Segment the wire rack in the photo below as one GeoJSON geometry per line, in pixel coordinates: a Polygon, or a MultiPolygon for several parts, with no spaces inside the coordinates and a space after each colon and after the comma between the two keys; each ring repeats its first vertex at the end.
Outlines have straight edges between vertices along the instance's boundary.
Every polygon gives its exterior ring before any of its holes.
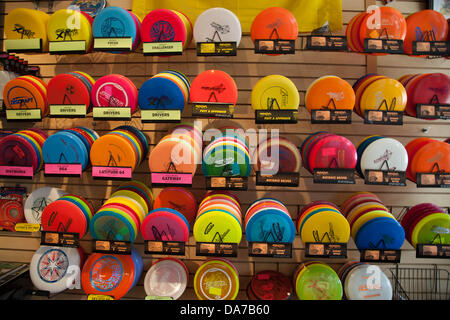
{"type": "Polygon", "coordinates": [[[399,267],[398,265],[394,268],[389,268],[392,276],[393,294],[393,299],[398,300],[450,300],[449,289],[449,272],[444,269],[438,269],[436,265],[432,265],[431,268],[413,268],[399,267]]]}

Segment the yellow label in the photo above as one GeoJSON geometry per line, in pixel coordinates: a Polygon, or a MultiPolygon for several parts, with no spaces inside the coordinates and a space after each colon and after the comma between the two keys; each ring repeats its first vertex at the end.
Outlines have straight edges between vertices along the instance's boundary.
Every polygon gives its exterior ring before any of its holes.
{"type": "Polygon", "coordinates": [[[131,50],[133,42],[131,37],[127,37],[129,38],[94,38],[94,49],[126,49],[131,50]]]}
{"type": "Polygon", "coordinates": [[[40,120],[42,119],[41,114],[41,109],[18,109],[14,110],[12,109],[8,109],[10,110],[6,110],[6,116],[7,120],[40,120]]]}
{"type": "Polygon", "coordinates": [[[96,295],[90,294],[92,295],[88,295],[88,300],[114,300],[114,298],[110,296],[104,295],[96,295]]]}
{"type": "Polygon", "coordinates": [[[52,53],[66,52],[75,51],[86,51],[86,41],[84,40],[80,40],[76,41],[53,41],[49,42],[49,52],[52,53]]]}
{"type": "Polygon", "coordinates": [[[141,119],[145,121],[146,120],[180,120],[181,118],[181,110],[141,110],[141,119]]]}
{"type": "Polygon", "coordinates": [[[219,296],[222,294],[222,290],[219,288],[214,287],[210,287],[209,290],[209,294],[219,296]]]}
{"type": "Polygon", "coordinates": [[[173,298],[172,297],[156,296],[147,296],[146,295],[145,300],[173,300],[173,298]]]}
{"type": "Polygon", "coordinates": [[[94,107],[93,110],[93,117],[96,118],[131,118],[131,108],[129,107],[94,107]]]}
{"type": "Polygon", "coordinates": [[[143,52],[146,53],[163,53],[182,52],[183,50],[183,46],[181,41],[176,41],[178,42],[144,42],[143,45],[143,52]]]}
{"type": "Polygon", "coordinates": [[[22,223],[17,223],[15,226],[15,231],[20,232],[36,232],[40,231],[41,227],[41,225],[40,224],[22,223]]]}
{"type": "Polygon", "coordinates": [[[63,115],[70,116],[86,116],[86,105],[50,105],[50,115],[55,116],[65,116],[63,115]]]}
{"type": "Polygon", "coordinates": [[[34,50],[41,51],[41,41],[40,37],[35,39],[7,39],[3,42],[5,42],[5,49],[8,53],[8,51],[23,50],[34,50]]]}
{"type": "Polygon", "coordinates": [[[214,53],[215,51],[215,43],[202,43],[200,49],[201,53],[214,53]]]}

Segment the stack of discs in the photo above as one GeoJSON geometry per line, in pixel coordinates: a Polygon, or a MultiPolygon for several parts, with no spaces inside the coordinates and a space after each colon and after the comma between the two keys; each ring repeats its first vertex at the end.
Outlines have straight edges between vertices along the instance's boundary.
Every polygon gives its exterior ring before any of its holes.
{"type": "Polygon", "coordinates": [[[46,206],[43,211],[41,217],[41,226],[43,231],[65,232],[78,234],[80,239],[84,237],[88,231],[90,222],[93,218],[94,210],[91,204],[87,200],[80,196],[73,194],[66,194],[46,206]]]}
{"type": "Polygon", "coordinates": [[[338,274],[344,289],[344,298],[347,300],[364,300],[368,301],[375,300],[392,300],[393,292],[391,283],[389,279],[379,266],[357,261],[350,261],[341,267],[338,274]]]}
{"type": "Polygon", "coordinates": [[[347,243],[350,236],[350,227],[347,220],[335,204],[324,201],[315,201],[303,207],[299,213],[296,228],[301,237],[303,243],[312,243],[316,242],[323,243],[347,243]]]}
{"type": "Polygon", "coordinates": [[[197,202],[194,196],[190,191],[185,188],[179,187],[169,187],[163,189],[156,197],[153,206],[154,209],[165,208],[169,208],[175,210],[183,215],[186,220],[187,220],[189,225],[192,225],[197,213],[198,205],[197,207],[197,202]]]}
{"type": "Polygon", "coordinates": [[[81,164],[83,172],[89,164],[89,156],[92,146],[98,137],[98,135],[95,131],[82,127],[77,127],[59,131],[46,139],[42,149],[44,162],[50,164],[81,164]]]}
{"type": "Polygon", "coordinates": [[[94,239],[105,240],[114,240],[134,242],[147,215],[152,210],[153,202],[153,196],[151,190],[144,183],[134,180],[123,183],[118,189],[114,191],[110,197],[94,215],[89,226],[91,234],[94,239]]]}
{"type": "Polygon", "coordinates": [[[224,192],[213,192],[207,193],[200,203],[193,229],[193,233],[194,237],[197,242],[236,243],[239,244],[242,238],[242,226],[241,205],[235,196],[225,190],[224,192]]]}
{"type": "Polygon", "coordinates": [[[110,132],[96,139],[91,147],[90,156],[92,166],[123,167],[130,167],[132,171],[147,157],[149,150],[149,143],[145,134],[137,128],[128,125],[124,125],[115,128],[110,132]]]}
{"type": "Polygon", "coordinates": [[[296,269],[293,276],[293,283],[299,300],[342,300],[343,292],[342,284],[336,272],[328,265],[324,263],[315,261],[311,261],[309,262],[301,263],[296,269]]]}
{"type": "Polygon", "coordinates": [[[158,208],[149,212],[142,224],[140,229],[144,240],[157,241],[172,241],[187,242],[189,238],[189,222],[184,216],[184,215],[177,211],[169,208],[158,208]]]}
{"type": "Polygon", "coordinates": [[[191,103],[219,103],[236,105],[238,96],[238,91],[236,83],[230,75],[223,71],[217,70],[208,70],[201,73],[194,79],[190,88],[190,99],[191,103]]]}
{"type": "Polygon", "coordinates": [[[194,279],[194,290],[199,300],[232,300],[236,299],[239,289],[239,274],[237,269],[229,260],[222,258],[213,258],[205,261],[196,271],[194,279]]]}
{"type": "Polygon", "coordinates": [[[150,172],[155,173],[175,173],[192,174],[193,177],[197,169],[197,165],[201,162],[201,141],[196,136],[196,129],[187,127],[184,129],[169,131],[168,135],[164,136],[152,150],[149,157],[149,164],[150,172]]]}
{"type": "Polygon", "coordinates": [[[204,176],[249,176],[251,172],[251,166],[249,146],[244,136],[237,131],[225,130],[220,134],[216,135],[214,139],[210,142],[203,152],[203,161],[202,168],[204,176]]]}
{"type": "MultiPolygon", "coordinates": [[[[103,9],[95,16],[92,26],[93,38],[132,38],[132,44],[131,51],[135,51],[141,43],[141,21],[139,17],[131,11],[115,6],[111,6],[103,9]]],[[[121,53],[123,52],[111,51],[111,53],[121,53]]]]}
{"type": "Polygon", "coordinates": [[[398,140],[377,135],[365,137],[357,146],[358,161],[357,164],[356,169],[360,176],[364,179],[366,170],[375,170],[398,171],[406,171],[408,164],[408,154],[406,149],[398,140]]]}
{"type": "Polygon", "coordinates": [[[42,11],[24,8],[17,8],[10,11],[5,17],[4,28],[5,35],[7,39],[42,39],[42,52],[48,52],[47,24],[50,17],[47,13],[42,11]]]}
{"type": "Polygon", "coordinates": [[[450,78],[448,75],[441,73],[427,73],[425,74],[412,74],[401,77],[399,80],[405,88],[407,93],[407,104],[405,110],[406,114],[413,117],[417,117],[417,104],[450,104],[450,78]]]}
{"type": "Polygon", "coordinates": [[[247,242],[272,242],[293,243],[296,233],[295,229],[295,225],[289,212],[285,205],[280,201],[270,198],[262,198],[252,203],[247,210],[245,216],[245,231],[247,242]]]}
{"type": "Polygon", "coordinates": [[[24,75],[11,80],[6,83],[3,90],[3,99],[6,109],[40,109],[42,118],[46,116],[49,111],[47,97],[47,85],[43,80],[31,75],[24,75]]]}
{"type": "Polygon", "coordinates": [[[250,300],[288,300],[291,298],[293,291],[291,280],[280,272],[268,270],[264,270],[266,271],[261,271],[254,275],[247,287],[247,295],[250,300]]]}
{"type": "Polygon", "coordinates": [[[296,145],[288,139],[283,137],[277,138],[270,138],[259,143],[251,162],[255,164],[255,171],[265,174],[290,173],[295,173],[299,172],[301,165],[301,157],[300,152],[296,145]]]}
{"type": "Polygon", "coordinates": [[[81,248],[46,246],[40,246],[33,255],[30,264],[30,278],[35,288],[43,291],[47,291],[51,294],[56,294],[62,292],[67,289],[73,289],[73,285],[80,281],[79,273],[74,272],[74,271],[83,269],[84,259],[84,254],[81,248]]]}
{"type": "Polygon", "coordinates": [[[392,7],[384,6],[386,7],[380,7],[375,11],[363,12],[353,17],[348,24],[346,31],[346,35],[349,48],[354,52],[364,53],[364,43],[365,39],[379,39],[404,40],[407,32],[407,23],[401,12],[392,7]]]}
{"type": "Polygon", "coordinates": [[[57,75],[50,80],[48,84],[48,105],[86,105],[86,113],[89,113],[91,108],[91,96],[92,88],[95,82],[91,76],[83,72],[71,72],[57,75]]]}
{"type": "Polygon", "coordinates": [[[109,296],[117,300],[121,298],[133,289],[136,285],[143,271],[143,262],[142,257],[138,251],[133,247],[131,247],[131,254],[126,255],[122,254],[114,254],[94,253],[89,256],[82,270],[81,277],[81,285],[84,292],[88,295],[104,295],[109,296]]]}
{"type": "Polygon", "coordinates": [[[294,15],[287,9],[280,7],[270,7],[262,11],[256,16],[252,22],[250,30],[251,36],[253,43],[257,40],[277,39],[284,40],[297,40],[299,30],[297,21],[294,15]]]}
{"type": "Polygon", "coordinates": [[[40,130],[29,129],[27,130],[23,130],[3,137],[0,141],[0,166],[14,166],[33,167],[33,174],[35,174],[43,168],[44,164],[42,148],[48,136],[48,135],[40,130]]]}
{"type": "Polygon", "coordinates": [[[323,76],[311,83],[306,92],[305,101],[305,106],[311,114],[312,110],[323,109],[353,110],[355,105],[355,93],[352,87],[348,82],[341,78],[336,76],[323,76]]]}
{"type": "Polygon", "coordinates": [[[36,224],[41,224],[41,216],[43,211],[45,207],[54,201],[67,194],[67,191],[59,188],[53,187],[42,187],[32,191],[26,199],[24,205],[24,212],[27,223],[36,224]]]}
{"type": "Polygon", "coordinates": [[[190,82],[186,76],[178,71],[171,70],[167,70],[158,73],[143,83],[139,90],[138,99],[139,107],[143,110],[151,110],[155,109],[160,110],[178,110],[183,111],[185,106],[189,101],[190,82]]]}
{"type": "Polygon", "coordinates": [[[406,233],[406,238],[411,245],[415,247],[419,244],[435,244],[446,245],[450,244],[450,214],[438,206],[431,203],[421,203],[410,208],[401,219],[401,223],[406,233]]]}
{"type": "Polygon", "coordinates": [[[82,11],[67,9],[61,9],[56,11],[51,15],[47,25],[47,31],[48,41],[52,42],[55,41],[85,41],[85,52],[89,52],[92,48],[93,42],[92,26],[93,22],[93,18],[88,14],[82,11]]]}
{"type": "Polygon", "coordinates": [[[141,38],[143,42],[182,42],[183,50],[187,48],[192,40],[193,36],[192,24],[186,15],[175,10],[163,9],[157,9],[149,12],[144,18],[142,22],[141,33],[141,38]]]}
{"type": "Polygon", "coordinates": [[[397,80],[375,74],[367,74],[356,81],[353,86],[356,96],[355,112],[364,119],[366,110],[398,111],[404,111],[407,103],[407,95],[404,86],[397,80]]]}
{"type": "Polygon", "coordinates": [[[210,8],[202,12],[196,19],[193,30],[193,37],[196,43],[203,42],[236,42],[236,49],[241,41],[242,33],[241,24],[237,16],[231,11],[224,8],[217,7],[215,8],[210,8]]]}
{"type": "Polygon", "coordinates": [[[294,83],[286,77],[281,75],[269,75],[259,80],[252,89],[251,102],[253,110],[298,110],[300,101],[299,91],[294,83]]]}
{"type": "Polygon", "coordinates": [[[183,294],[187,286],[189,278],[189,272],[185,264],[181,260],[174,258],[162,258],[153,263],[145,275],[144,284],[145,291],[147,296],[156,297],[168,297],[174,300],[179,299],[183,294]]]}
{"type": "Polygon", "coordinates": [[[132,81],[127,77],[117,74],[112,74],[99,78],[92,87],[91,95],[91,99],[93,107],[129,107],[132,115],[138,109],[138,90],[132,81]]]}
{"type": "Polygon", "coordinates": [[[409,142],[405,147],[408,153],[409,161],[406,173],[407,178],[414,182],[417,182],[417,173],[446,172],[450,172],[450,144],[443,141],[423,137],[415,139],[409,142]]]}
{"type": "Polygon", "coordinates": [[[378,197],[372,193],[366,192],[360,192],[350,196],[341,206],[341,210],[348,221],[350,225],[351,235],[358,249],[380,249],[399,250],[403,245],[405,238],[405,232],[403,228],[378,197]]]}
{"type": "Polygon", "coordinates": [[[404,52],[407,54],[412,55],[413,51],[413,41],[448,41],[448,29],[449,31],[448,23],[444,15],[440,12],[436,10],[423,10],[410,15],[406,18],[407,30],[404,45],[404,52]]]}
{"type": "Polygon", "coordinates": [[[326,132],[317,132],[308,136],[303,142],[300,148],[300,152],[302,157],[302,161],[304,166],[309,172],[313,173],[315,168],[342,168],[351,169],[355,168],[357,161],[357,154],[356,149],[352,142],[345,137],[326,132]]]}

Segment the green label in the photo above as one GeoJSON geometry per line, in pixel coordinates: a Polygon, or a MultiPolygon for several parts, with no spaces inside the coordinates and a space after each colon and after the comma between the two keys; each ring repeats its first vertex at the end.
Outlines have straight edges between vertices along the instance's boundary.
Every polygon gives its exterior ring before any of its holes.
{"type": "Polygon", "coordinates": [[[6,116],[7,120],[41,120],[42,118],[41,113],[41,109],[21,109],[13,110],[9,109],[11,110],[6,110],[6,116]]]}
{"type": "Polygon", "coordinates": [[[146,295],[145,300],[173,300],[173,298],[172,297],[156,296],[147,296],[146,295]]]}
{"type": "Polygon", "coordinates": [[[50,105],[50,115],[53,116],[86,116],[86,105],[50,105]]]}
{"type": "Polygon", "coordinates": [[[181,110],[141,110],[141,120],[146,121],[177,121],[181,119],[181,110]]]}
{"type": "Polygon", "coordinates": [[[25,50],[25,51],[30,50],[34,50],[41,51],[41,41],[40,37],[35,39],[6,39],[5,42],[5,49],[8,53],[8,51],[25,50]]]}
{"type": "Polygon", "coordinates": [[[143,50],[144,54],[153,54],[170,53],[174,54],[175,53],[182,53],[183,49],[183,46],[181,41],[177,41],[175,42],[144,42],[143,45],[143,50]]]}
{"type": "Polygon", "coordinates": [[[102,50],[118,49],[122,49],[131,50],[132,48],[132,40],[131,36],[126,38],[94,38],[94,49],[102,50]]]}
{"type": "Polygon", "coordinates": [[[96,118],[131,118],[131,108],[129,107],[94,107],[93,110],[93,117],[96,118]]]}
{"type": "Polygon", "coordinates": [[[86,50],[86,41],[84,40],[81,40],[77,41],[53,41],[49,42],[49,51],[50,53],[71,52],[85,52],[86,50]]]}

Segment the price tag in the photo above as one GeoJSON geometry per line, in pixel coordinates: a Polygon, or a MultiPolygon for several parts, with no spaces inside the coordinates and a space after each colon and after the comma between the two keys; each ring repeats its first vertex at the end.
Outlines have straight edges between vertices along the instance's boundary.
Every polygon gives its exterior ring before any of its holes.
{"type": "Polygon", "coordinates": [[[417,187],[428,188],[450,188],[450,173],[440,172],[432,172],[426,173],[420,172],[416,174],[417,187]]]}
{"type": "Polygon", "coordinates": [[[129,107],[94,107],[93,110],[93,116],[94,120],[131,120],[131,108],[129,107]]]}
{"type": "Polygon", "coordinates": [[[37,232],[41,230],[41,226],[40,224],[24,223],[17,223],[15,226],[15,231],[18,232],[37,232]]]}
{"type": "Polygon", "coordinates": [[[145,300],[173,300],[173,298],[172,297],[156,296],[147,296],[146,295],[145,300]]]}
{"type": "Polygon", "coordinates": [[[236,42],[197,42],[197,56],[237,56],[237,46],[236,42]]]}
{"type": "Polygon", "coordinates": [[[403,44],[403,40],[397,39],[369,39],[365,38],[364,41],[364,48],[365,52],[370,53],[380,53],[399,54],[404,54],[403,44]]]}
{"type": "Polygon", "coordinates": [[[260,257],[283,258],[292,258],[292,243],[281,243],[259,242],[249,242],[249,256],[256,257],[260,257]]]}
{"type": "Polygon", "coordinates": [[[226,118],[233,118],[234,105],[232,104],[215,103],[205,102],[206,103],[200,102],[195,102],[193,106],[192,113],[192,117],[202,117],[207,116],[205,117],[226,118]]]}
{"type": "Polygon", "coordinates": [[[412,55],[423,55],[442,56],[449,55],[450,53],[450,42],[448,41],[413,41],[412,44],[412,55]]]}
{"type": "Polygon", "coordinates": [[[196,256],[209,256],[232,257],[237,257],[237,253],[238,245],[237,243],[218,243],[200,242],[196,242],[196,256]]]}
{"type": "Polygon", "coordinates": [[[82,174],[82,165],[80,164],[54,164],[46,163],[44,167],[44,174],[46,175],[59,176],[79,176],[79,178],[82,174]]]}
{"type": "Polygon", "coordinates": [[[367,262],[388,263],[400,263],[401,255],[401,250],[391,250],[369,249],[363,249],[361,250],[360,251],[360,261],[363,262],[367,262]]]}
{"type": "Polygon", "coordinates": [[[401,111],[397,111],[375,110],[366,110],[365,113],[364,123],[367,124],[393,125],[403,125],[403,112],[401,111]]]}
{"type": "Polygon", "coordinates": [[[185,242],[171,241],[153,241],[145,240],[145,248],[144,252],[147,254],[156,254],[177,255],[185,255],[185,242]]]}
{"type": "Polygon", "coordinates": [[[423,119],[441,119],[445,120],[450,119],[450,105],[446,104],[418,104],[417,107],[417,117],[423,119]]]}
{"type": "Polygon", "coordinates": [[[33,167],[10,166],[0,166],[0,176],[6,177],[25,178],[30,178],[32,179],[34,174],[33,169],[33,167]]]}
{"type": "Polygon", "coordinates": [[[206,188],[212,190],[227,190],[246,191],[248,187],[248,177],[206,177],[206,188]]]}
{"type": "Polygon", "coordinates": [[[86,117],[86,109],[87,111],[86,105],[50,105],[50,116],[55,117],[86,117]]]}
{"type": "Polygon", "coordinates": [[[152,186],[161,186],[165,187],[169,184],[172,186],[192,186],[192,174],[190,173],[153,173],[152,171],[151,176],[152,186]]]}
{"type": "Polygon", "coordinates": [[[40,121],[42,120],[41,109],[9,109],[7,110],[6,111],[6,117],[8,121],[34,121],[38,120],[40,121]]]}
{"type": "Polygon", "coordinates": [[[127,180],[132,178],[132,172],[131,167],[109,167],[95,166],[93,167],[92,168],[92,177],[95,178],[116,179],[125,179],[127,180]]]}
{"type": "Polygon", "coordinates": [[[353,169],[337,168],[317,168],[313,170],[314,179],[314,183],[331,184],[355,184],[355,175],[353,169]]]}
{"type": "Polygon", "coordinates": [[[279,173],[272,175],[268,175],[262,174],[259,170],[256,173],[256,185],[261,186],[278,186],[295,187],[299,187],[299,173],[279,173]]]}
{"type": "Polygon", "coordinates": [[[123,51],[131,51],[132,47],[133,41],[131,37],[117,37],[113,38],[101,37],[96,37],[98,38],[94,38],[94,50],[99,51],[110,51],[114,50],[123,51]]]}
{"type": "Polygon", "coordinates": [[[339,36],[319,35],[321,36],[316,35],[307,36],[306,50],[335,51],[348,51],[347,36],[339,36]]]}
{"type": "Polygon", "coordinates": [[[42,52],[42,39],[38,38],[36,39],[4,39],[5,51],[8,53],[12,52],[16,53],[33,52],[42,52]]]}
{"type": "Polygon", "coordinates": [[[298,110],[255,110],[255,123],[258,124],[294,124],[298,122],[297,115],[298,117],[298,110]]]}
{"type": "Polygon", "coordinates": [[[406,175],[405,171],[394,171],[372,170],[365,170],[364,179],[365,177],[365,184],[370,185],[378,185],[399,186],[406,186],[406,175]]]}
{"type": "Polygon", "coordinates": [[[346,110],[324,109],[314,109],[311,113],[311,123],[314,124],[351,124],[352,116],[352,110],[346,110]]]}
{"type": "Polygon", "coordinates": [[[76,53],[74,54],[86,53],[86,41],[84,40],[74,40],[72,41],[50,41],[49,44],[49,53],[52,54],[63,54],[76,53]]]}
{"type": "Polygon", "coordinates": [[[41,245],[56,246],[67,247],[78,248],[79,246],[79,233],[58,232],[42,231],[41,236],[41,245]]]}
{"type": "Polygon", "coordinates": [[[105,295],[95,295],[91,294],[89,295],[88,296],[88,300],[114,300],[114,297],[105,295]]]}
{"type": "Polygon", "coordinates": [[[449,259],[450,257],[450,245],[440,244],[417,244],[416,247],[416,258],[436,258],[449,259]]]}
{"type": "Polygon", "coordinates": [[[171,42],[144,42],[143,45],[143,50],[144,56],[163,55],[182,55],[183,51],[183,46],[181,41],[175,41],[171,42]]]}
{"type": "Polygon", "coordinates": [[[94,245],[93,251],[99,253],[121,254],[127,255],[131,254],[131,242],[127,241],[102,240],[95,240],[94,245]]]}
{"type": "Polygon", "coordinates": [[[305,243],[305,257],[326,258],[338,258],[347,259],[347,243],[305,243]]]}
{"type": "Polygon", "coordinates": [[[141,110],[141,121],[144,122],[179,122],[181,119],[181,110],[141,110]]]}
{"type": "Polygon", "coordinates": [[[255,39],[255,53],[258,54],[295,54],[295,40],[270,39],[255,39]]]}

